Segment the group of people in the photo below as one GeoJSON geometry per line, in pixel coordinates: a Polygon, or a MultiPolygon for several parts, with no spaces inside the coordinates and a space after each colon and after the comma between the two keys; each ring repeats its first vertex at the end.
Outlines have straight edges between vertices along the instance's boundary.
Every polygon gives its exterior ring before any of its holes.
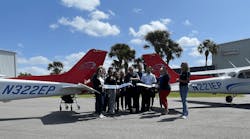
{"type": "MultiPolygon", "coordinates": [[[[122,71],[116,71],[111,67],[108,69],[107,74],[104,68],[101,65],[96,71],[92,78],[93,88],[97,90],[97,91],[101,93],[95,93],[95,100],[96,98],[95,107],[95,114],[99,115],[100,118],[104,118],[106,113],[113,115],[119,110],[120,106],[119,100],[121,99],[121,108],[125,110],[129,110],[130,113],[137,113],[142,112],[149,111],[153,103],[154,98],[157,91],[159,91],[160,104],[164,106],[164,111],[163,109],[162,114],[166,114],[169,112],[168,105],[167,97],[170,93],[171,89],[169,82],[171,77],[168,73],[167,69],[164,66],[160,68],[160,76],[158,80],[152,72],[152,67],[146,67],[145,73],[142,72],[142,68],[140,65],[138,68],[138,72],[134,71],[133,67],[129,67],[126,74],[122,71]],[[103,85],[120,85],[124,83],[132,83],[132,86],[130,86],[118,89],[105,89],[103,85]],[[137,85],[137,83],[142,83],[148,85],[158,84],[158,88],[150,87],[150,88],[137,85]],[[140,105],[140,95],[141,97],[141,108],[140,105]],[[123,104],[125,99],[125,105],[123,104]]],[[[180,94],[182,102],[183,107],[183,111],[182,118],[186,119],[188,115],[188,110],[186,98],[187,99],[189,78],[190,76],[188,65],[187,63],[181,63],[181,73],[178,80],[180,89],[180,94]]]]}

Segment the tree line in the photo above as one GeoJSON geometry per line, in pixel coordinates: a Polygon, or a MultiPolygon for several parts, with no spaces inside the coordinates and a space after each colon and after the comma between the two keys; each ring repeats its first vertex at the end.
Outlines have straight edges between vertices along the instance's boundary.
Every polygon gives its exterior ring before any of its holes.
{"type": "MultiPolygon", "coordinates": [[[[181,57],[183,50],[183,48],[178,43],[171,39],[170,34],[168,31],[164,30],[157,30],[147,33],[144,38],[147,43],[147,44],[143,46],[146,50],[147,49],[152,47],[154,49],[155,53],[159,54],[166,62],[168,65],[170,61],[175,59],[181,57]]],[[[124,69],[126,73],[130,62],[134,62],[133,66],[137,69],[138,65],[143,63],[143,59],[141,58],[135,58],[136,52],[135,50],[131,49],[131,48],[128,44],[122,43],[117,43],[112,46],[108,55],[111,58],[117,58],[112,61],[112,66],[117,69],[124,69]]],[[[217,54],[219,46],[213,41],[209,39],[206,39],[197,46],[197,50],[200,54],[204,54],[205,58],[205,66],[207,66],[208,57],[211,53],[213,55],[217,54]]],[[[58,61],[54,61],[54,62],[48,64],[48,68],[47,68],[50,72],[52,74],[58,74],[62,72],[64,66],[62,62],[58,61]]],[[[29,76],[32,74],[28,73],[19,73],[19,76],[29,76]]]]}

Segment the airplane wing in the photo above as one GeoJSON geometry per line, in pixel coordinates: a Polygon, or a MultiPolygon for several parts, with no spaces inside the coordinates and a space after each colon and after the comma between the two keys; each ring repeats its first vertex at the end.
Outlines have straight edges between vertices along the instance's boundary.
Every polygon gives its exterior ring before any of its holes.
{"type": "Polygon", "coordinates": [[[61,91],[62,89],[62,91],[67,90],[67,91],[70,90],[75,90],[80,92],[85,91],[87,91],[91,93],[96,93],[100,94],[100,92],[84,84],[80,83],[77,84],[73,86],[68,86],[62,87],[61,91]]]}
{"type": "Polygon", "coordinates": [[[179,91],[180,90],[179,87],[179,83],[172,83],[170,84],[171,88],[171,91],[179,91]]]}
{"type": "Polygon", "coordinates": [[[211,70],[196,72],[191,72],[192,75],[203,75],[218,74],[223,74],[233,72],[238,72],[238,71],[250,69],[250,66],[246,66],[244,67],[230,68],[215,70],[211,70]]]}

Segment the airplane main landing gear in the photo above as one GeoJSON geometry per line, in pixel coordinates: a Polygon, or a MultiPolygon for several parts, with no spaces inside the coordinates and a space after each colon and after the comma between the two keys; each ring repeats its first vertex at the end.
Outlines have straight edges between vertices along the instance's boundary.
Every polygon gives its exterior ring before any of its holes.
{"type": "Polygon", "coordinates": [[[231,96],[226,96],[226,101],[227,103],[231,103],[233,101],[233,97],[231,96]]]}
{"type": "Polygon", "coordinates": [[[65,104],[65,108],[66,110],[70,109],[70,111],[73,111],[73,104],[76,104],[78,111],[80,108],[80,107],[77,102],[76,100],[76,96],[74,95],[65,95],[61,97],[61,101],[59,106],[59,110],[62,111],[62,106],[60,106],[64,103],[65,104]]]}

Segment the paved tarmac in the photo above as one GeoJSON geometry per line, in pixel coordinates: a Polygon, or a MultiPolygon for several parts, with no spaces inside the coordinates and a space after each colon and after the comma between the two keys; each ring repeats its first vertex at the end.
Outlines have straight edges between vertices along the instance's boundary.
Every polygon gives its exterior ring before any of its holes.
{"type": "Polygon", "coordinates": [[[84,98],[78,99],[78,103],[81,105],[81,109],[73,112],[67,111],[59,111],[59,98],[42,98],[22,100],[12,101],[8,103],[0,103],[0,139],[18,139],[22,138],[27,139],[62,139],[71,138],[75,139],[84,138],[84,139],[91,138],[105,138],[109,139],[124,138],[130,139],[137,138],[149,139],[151,138],[156,139],[160,138],[177,139],[250,139],[250,96],[236,98],[234,100],[234,104],[225,104],[225,98],[189,98],[189,117],[185,120],[179,118],[181,114],[182,108],[179,98],[170,98],[169,101],[170,114],[161,116],[158,99],[155,100],[154,110],[153,111],[136,114],[130,114],[126,112],[121,112],[115,116],[102,119],[95,117],[92,113],[94,109],[94,98],[84,98]]]}

